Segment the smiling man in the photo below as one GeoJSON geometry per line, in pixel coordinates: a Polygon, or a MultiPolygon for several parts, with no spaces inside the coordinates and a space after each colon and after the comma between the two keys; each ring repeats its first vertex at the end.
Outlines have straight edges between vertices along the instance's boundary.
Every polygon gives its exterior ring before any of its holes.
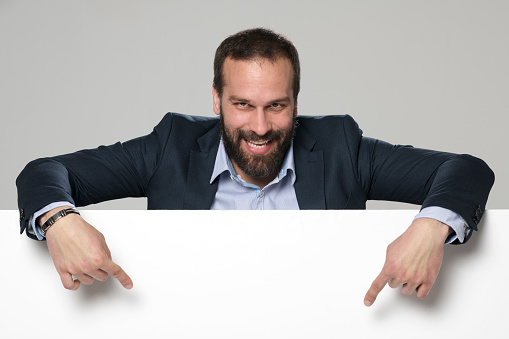
{"type": "Polygon", "coordinates": [[[51,158],[39,159],[28,164],[17,180],[21,227],[31,238],[45,239],[64,287],[71,289],[113,276],[127,288],[134,286],[131,278],[113,261],[102,234],[80,217],[76,207],[124,197],[147,197],[148,209],[365,209],[367,199],[398,201],[422,205],[422,209],[405,232],[388,247],[385,265],[370,287],[364,299],[365,305],[370,306],[387,283],[392,288],[401,287],[405,296],[415,292],[422,299],[428,294],[438,274],[442,260],[444,243],[467,241],[481,219],[494,178],[493,173],[482,160],[466,155],[459,155],[395,145],[364,136],[351,116],[297,116],[297,101],[300,85],[300,68],[297,50],[288,39],[267,29],[256,28],[240,32],[225,39],[217,49],[214,62],[213,109],[219,118],[195,117],[172,113],[167,114],[149,135],[124,142],[51,158]]]}
{"type": "Polygon", "coordinates": [[[260,58],[249,60],[235,60],[228,58],[224,61],[223,74],[224,80],[222,92],[223,101],[214,86],[213,92],[214,112],[220,116],[221,134],[225,149],[231,161],[236,173],[246,181],[263,188],[276,176],[282,166],[283,160],[291,144],[295,130],[295,119],[297,114],[296,101],[293,93],[292,82],[293,74],[292,67],[288,59],[282,58],[272,61],[260,58]]]}

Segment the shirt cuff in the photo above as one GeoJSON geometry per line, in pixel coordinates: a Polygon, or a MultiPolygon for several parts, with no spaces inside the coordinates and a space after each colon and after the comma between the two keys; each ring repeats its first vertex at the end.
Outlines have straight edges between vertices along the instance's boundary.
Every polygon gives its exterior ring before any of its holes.
{"type": "Polygon", "coordinates": [[[36,221],[38,217],[47,212],[55,208],[61,207],[64,206],[69,206],[74,208],[76,207],[72,204],[64,201],[59,201],[61,202],[55,202],[48,205],[34,213],[32,217],[29,220],[30,227],[26,230],[31,234],[37,235],[36,236],[38,240],[43,240],[46,238],[41,234],[41,229],[39,225],[36,225],[36,221]]]}
{"type": "Polygon", "coordinates": [[[447,238],[445,243],[451,243],[456,240],[463,244],[465,237],[472,231],[468,225],[460,215],[447,209],[441,207],[433,206],[424,208],[418,213],[414,219],[415,220],[419,218],[431,218],[441,222],[449,226],[454,232],[447,238]]]}

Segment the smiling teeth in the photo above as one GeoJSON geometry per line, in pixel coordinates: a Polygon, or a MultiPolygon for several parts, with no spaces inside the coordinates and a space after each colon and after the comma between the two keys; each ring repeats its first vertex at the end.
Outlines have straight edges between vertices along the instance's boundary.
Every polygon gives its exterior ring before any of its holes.
{"type": "Polygon", "coordinates": [[[259,144],[249,141],[248,143],[250,147],[255,148],[261,148],[265,147],[268,143],[268,142],[261,143],[259,144]]]}

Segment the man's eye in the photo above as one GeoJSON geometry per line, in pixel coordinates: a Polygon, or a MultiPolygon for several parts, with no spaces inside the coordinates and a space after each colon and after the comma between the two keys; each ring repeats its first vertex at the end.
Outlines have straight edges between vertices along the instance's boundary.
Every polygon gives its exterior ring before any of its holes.
{"type": "Polygon", "coordinates": [[[281,109],[285,107],[282,104],[278,103],[272,103],[270,106],[270,108],[275,109],[281,109]]]}
{"type": "Polygon", "coordinates": [[[244,108],[248,106],[248,104],[244,102],[238,102],[240,103],[236,103],[235,105],[240,108],[244,108]]]}

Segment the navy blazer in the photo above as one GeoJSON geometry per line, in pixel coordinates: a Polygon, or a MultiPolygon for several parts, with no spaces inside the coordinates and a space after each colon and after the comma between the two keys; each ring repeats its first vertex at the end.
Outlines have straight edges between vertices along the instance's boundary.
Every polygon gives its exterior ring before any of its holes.
{"type": "MultiPolygon", "coordinates": [[[[294,154],[296,173],[295,191],[300,209],[365,209],[367,199],[397,201],[422,205],[422,207],[437,206],[456,212],[475,230],[481,218],[495,175],[483,161],[474,157],[414,148],[410,146],[397,146],[378,140],[361,136],[362,132],[350,115],[339,116],[299,116],[294,141],[294,154]]],[[[22,233],[27,227],[29,216],[50,203],[57,201],[67,201],[80,206],[126,197],[148,197],[148,209],[209,209],[214,199],[219,179],[210,183],[220,138],[219,119],[168,113],[149,135],[125,142],[50,158],[40,159],[30,162],[16,179],[22,233]]]]}

